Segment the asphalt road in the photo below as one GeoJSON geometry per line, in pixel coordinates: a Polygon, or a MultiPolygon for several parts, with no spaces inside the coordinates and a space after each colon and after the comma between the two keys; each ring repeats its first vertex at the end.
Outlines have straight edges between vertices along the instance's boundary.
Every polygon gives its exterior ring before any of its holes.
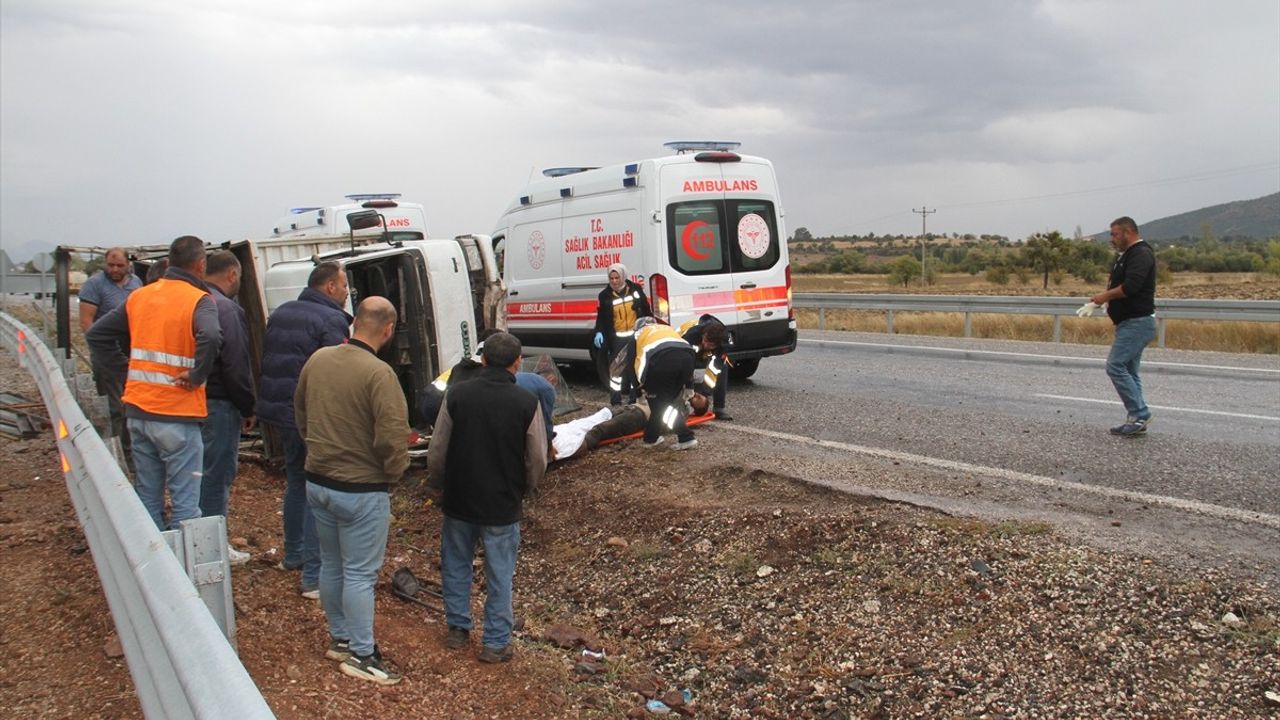
{"type": "MultiPolygon", "coordinates": [[[[845,489],[970,515],[1047,520],[1114,547],[1162,551],[1209,560],[1230,556],[1230,564],[1280,579],[1280,358],[1151,349],[1145,354],[1144,390],[1156,416],[1146,437],[1112,437],[1107,429],[1123,421],[1125,413],[1103,369],[1106,347],[837,333],[806,333],[794,354],[764,360],[753,379],[730,386],[729,403],[735,423],[714,423],[706,438],[706,451],[727,453],[734,461],[845,489]]],[[[574,390],[586,399],[603,400],[577,381],[574,390]]]]}
{"type": "Polygon", "coordinates": [[[1127,490],[1178,497],[1271,514],[1280,514],[1280,365],[1239,370],[1255,358],[1202,357],[1195,353],[1160,353],[1144,373],[1145,394],[1156,414],[1147,437],[1115,438],[1106,429],[1124,420],[1124,413],[1098,357],[1087,357],[1074,346],[1015,343],[944,343],[976,353],[935,353],[906,346],[888,352],[882,335],[861,346],[866,336],[827,336],[825,342],[803,341],[793,356],[763,361],[753,381],[731,388],[735,413],[762,427],[810,437],[869,446],[1127,490]],[[1082,359],[1081,365],[1052,363],[1045,355],[1082,359]],[[806,408],[802,414],[788,410],[798,403],[806,408]]]}

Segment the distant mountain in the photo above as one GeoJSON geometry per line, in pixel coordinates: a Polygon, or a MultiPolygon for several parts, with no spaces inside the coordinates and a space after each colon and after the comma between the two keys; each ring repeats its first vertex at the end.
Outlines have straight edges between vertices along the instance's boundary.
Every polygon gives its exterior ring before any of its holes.
{"type": "MultiPolygon", "coordinates": [[[[1138,219],[1142,237],[1147,240],[1167,242],[1187,238],[1194,241],[1201,237],[1203,224],[1208,223],[1214,237],[1220,239],[1229,237],[1240,238],[1247,237],[1259,240],[1280,237],[1280,192],[1256,199],[1226,203],[1154,220],[1144,221],[1138,219]]],[[[1095,238],[1106,239],[1108,233],[1099,233],[1095,238]]]]}

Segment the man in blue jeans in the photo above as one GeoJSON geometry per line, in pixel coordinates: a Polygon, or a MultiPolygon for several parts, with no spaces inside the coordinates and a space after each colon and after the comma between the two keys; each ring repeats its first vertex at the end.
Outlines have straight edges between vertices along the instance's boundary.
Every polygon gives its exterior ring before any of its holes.
{"type": "Polygon", "coordinates": [[[516,375],[521,363],[521,343],[513,336],[502,331],[485,339],[482,356],[484,367],[474,379],[450,386],[435,424],[428,456],[428,491],[438,500],[444,515],[441,532],[442,591],[448,628],[445,645],[452,650],[466,646],[472,626],[471,591],[476,542],[483,542],[486,587],[481,662],[503,663],[513,656],[511,637],[514,621],[512,589],[518,550],[523,498],[535,491],[546,470],[548,441],[539,400],[516,385],[516,375]]]}
{"type": "MultiPolygon", "coordinates": [[[[250,359],[247,323],[244,311],[234,299],[239,291],[242,266],[230,250],[218,250],[208,255],[205,282],[217,307],[222,337],[222,345],[207,383],[208,416],[202,427],[204,447],[203,472],[200,494],[201,516],[227,516],[230,490],[238,470],[238,456],[241,433],[251,430],[254,425],[255,393],[250,359]]],[[[232,565],[245,564],[251,555],[228,546],[228,557],[232,565]]]]}
{"type": "Polygon", "coordinates": [[[1107,372],[1127,412],[1126,422],[1110,429],[1111,434],[1132,437],[1146,433],[1152,414],[1144,399],[1139,371],[1141,356],[1146,346],[1155,336],[1154,302],[1156,282],[1156,261],[1153,249],[1141,239],[1135,220],[1126,216],[1117,219],[1110,224],[1111,245],[1119,254],[1111,271],[1107,290],[1092,297],[1090,301],[1097,305],[1106,305],[1108,315],[1115,325],[1115,338],[1107,360],[1107,372]]]}
{"type": "Polygon", "coordinates": [[[285,571],[302,570],[299,592],[309,599],[319,599],[320,554],[313,515],[307,504],[305,467],[307,458],[307,448],[295,425],[294,398],[299,375],[305,363],[318,349],[347,342],[351,317],[344,309],[348,299],[348,282],[344,269],[337,262],[325,261],[315,267],[298,298],[283,304],[272,313],[267,324],[261,370],[257,416],[259,421],[271,427],[282,440],[287,484],[283,499],[284,557],[277,567],[285,571]]]}
{"type": "Polygon", "coordinates": [[[307,499],[314,515],[321,556],[319,594],[331,637],[326,657],[341,661],[340,672],[381,685],[396,685],[403,677],[388,667],[374,638],[374,587],[384,559],[390,516],[389,492],[409,466],[408,441],[410,431],[406,400],[394,370],[375,354],[395,335],[397,312],[388,299],[372,295],[361,302],[356,314],[350,343],[316,350],[303,368],[296,391],[295,412],[296,427],[307,443],[307,499]]]}
{"type": "Polygon", "coordinates": [[[183,520],[201,517],[199,502],[203,461],[201,426],[207,417],[206,382],[222,343],[216,306],[205,284],[206,257],[203,241],[193,235],[176,238],[169,249],[169,267],[163,279],[132,292],[124,303],[93,323],[85,339],[109,371],[126,378],[122,400],[132,441],[136,492],[158,529],[164,530],[165,491],[167,487],[172,505],[168,526],[176,529],[183,520]]]}

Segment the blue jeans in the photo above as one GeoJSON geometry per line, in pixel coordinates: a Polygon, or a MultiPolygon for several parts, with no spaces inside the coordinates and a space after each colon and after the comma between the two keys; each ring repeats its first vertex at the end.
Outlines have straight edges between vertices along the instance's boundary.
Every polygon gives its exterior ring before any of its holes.
{"type": "Polygon", "coordinates": [[[308,591],[317,588],[321,569],[321,557],[314,516],[309,504],[305,471],[306,445],[295,427],[274,426],[282,436],[287,484],[283,500],[284,564],[290,568],[302,567],[301,590],[308,591]]]}
{"type": "Polygon", "coordinates": [[[520,535],[519,523],[502,526],[486,526],[478,525],[444,516],[441,533],[442,592],[448,626],[472,630],[471,591],[473,576],[473,561],[477,540],[484,544],[484,571],[486,583],[484,614],[483,645],[499,650],[509,644],[514,623],[512,604],[513,579],[516,565],[520,535]]]}
{"type": "Polygon", "coordinates": [[[351,652],[360,655],[370,655],[374,649],[374,587],[384,560],[390,515],[389,493],[385,492],[352,493],[335,490],[313,483],[307,483],[307,498],[314,514],[321,555],[321,568],[319,580],[320,602],[327,618],[331,637],[349,640],[351,652]]]}
{"type": "Polygon", "coordinates": [[[1153,316],[1126,319],[1116,325],[1114,341],[1107,360],[1106,370],[1130,418],[1148,420],[1152,414],[1144,400],[1139,372],[1141,357],[1146,345],[1156,336],[1156,322],[1153,316]]]}
{"type": "Polygon", "coordinates": [[[227,515],[230,490],[237,473],[241,422],[241,416],[231,401],[222,399],[208,399],[208,416],[202,427],[202,437],[204,445],[203,468],[199,504],[202,516],[227,515]]]}
{"type": "Polygon", "coordinates": [[[152,519],[161,531],[166,529],[163,516],[166,485],[172,502],[170,526],[176,528],[181,521],[202,516],[199,505],[204,445],[201,435],[201,424],[197,422],[170,422],[128,418],[127,427],[132,439],[132,452],[135,468],[135,490],[152,519]]]}

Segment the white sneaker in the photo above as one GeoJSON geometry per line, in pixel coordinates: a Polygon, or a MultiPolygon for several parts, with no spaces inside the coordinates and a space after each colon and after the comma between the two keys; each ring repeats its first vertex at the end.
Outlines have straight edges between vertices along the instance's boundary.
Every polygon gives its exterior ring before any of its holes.
{"type": "Polygon", "coordinates": [[[246,564],[251,558],[250,554],[236,550],[236,549],[228,544],[227,551],[229,562],[232,566],[238,566],[246,564]]]}
{"type": "Polygon", "coordinates": [[[642,441],[642,446],[648,448],[653,448],[658,446],[662,444],[665,440],[665,436],[659,436],[656,440],[652,442],[642,441]]]}
{"type": "Polygon", "coordinates": [[[312,600],[319,600],[320,596],[320,592],[317,587],[317,589],[302,591],[301,590],[300,595],[304,598],[312,600]]]}
{"type": "Polygon", "coordinates": [[[696,438],[692,438],[684,442],[678,442],[672,446],[677,451],[692,449],[698,445],[698,441],[696,438]]]}

